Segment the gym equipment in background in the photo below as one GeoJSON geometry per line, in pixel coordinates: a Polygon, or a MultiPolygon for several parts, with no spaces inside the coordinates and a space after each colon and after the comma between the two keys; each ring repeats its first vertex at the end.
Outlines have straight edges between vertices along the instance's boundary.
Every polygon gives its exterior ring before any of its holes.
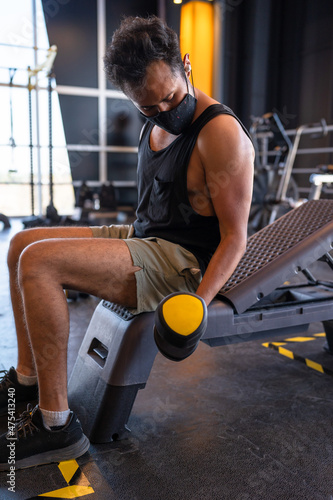
{"type": "Polygon", "coordinates": [[[318,165],[316,168],[316,173],[311,174],[310,178],[311,188],[309,195],[309,199],[317,200],[320,199],[322,193],[325,188],[331,186],[333,182],[333,165],[327,164],[329,165],[318,165]]]}
{"type": "Polygon", "coordinates": [[[302,202],[302,200],[298,200],[298,196],[291,199],[288,196],[288,190],[291,178],[292,178],[292,171],[295,160],[301,137],[305,130],[315,128],[319,126],[322,130],[321,133],[313,133],[311,137],[314,138],[325,137],[328,133],[325,119],[321,119],[320,123],[313,123],[301,125],[297,128],[295,137],[291,149],[289,149],[284,168],[281,176],[276,195],[276,199],[271,212],[269,223],[272,223],[278,216],[279,205],[288,203],[291,208],[297,206],[298,201],[302,202]]]}
{"type": "MultiPolygon", "coordinates": [[[[11,147],[12,155],[12,166],[14,166],[14,148],[16,147],[16,143],[14,137],[14,133],[13,110],[13,101],[12,97],[13,80],[15,76],[17,69],[15,68],[8,68],[9,72],[9,93],[10,115],[10,132],[11,134],[9,140],[9,146],[11,147]]],[[[10,222],[7,216],[1,213],[0,214],[0,221],[3,225],[2,229],[9,229],[11,226],[10,222]]],[[[12,167],[11,166],[10,172],[13,173],[17,171],[12,167]]]]}
{"type": "Polygon", "coordinates": [[[9,91],[10,111],[10,125],[11,135],[9,139],[9,145],[13,148],[17,147],[14,139],[13,122],[13,103],[12,98],[13,80],[17,70],[16,68],[9,68],[9,91]]]}
{"type": "MultiPolygon", "coordinates": [[[[276,199],[276,192],[278,187],[279,177],[278,173],[280,169],[284,167],[288,153],[292,147],[291,141],[287,135],[279,117],[276,113],[268,113],[260,117],[253,117],[253,121],[250,130],[251,135],[255,149],[255,166],[253,190],[253,197],[250,211],[249,222],[249,233],[251,234],[266,226],[269,222],[272,205],[276,199]],[[269,162],[268,149],[273,149],[275,154],[273,158],[273,163],[269,162]]],[[[298,198],[298,193],[297,186],[293,178],[290,179],[292,187],[288,194],[294,198],[298,198]]]]}
{"type": "Polygon", "coordinates": [[[4,224],[2,229],[8,229],[12,226],[11,225],[9,220],[4,214],[0,213],[0,223],[4,224]]]}
{"type": "Polygon", "coordinates": [[[76,201],[75,205],[76,209],[75,218],[75,222],[85,225],[91,225],[96,223],[101,224],[115,223],[120,222],[117,220],[118,214],[117,198],[114,186],[110,183],[106,183],[99,186],[90,187],[83,181],[76,192],[76,201]]]}
{"type": "Polygon", "coordinates": [[[23,224],[25,228],[31,227],[59,225],[60,223],[65,224],[66,222],[66,218],[62,219],[59,215],[54,205],[53,194],[53,157],[52,114],[52,82],[55,77],[53,70],[54,61],[57,54],[57,47],[54,45],[49,48],[47,57],[45,61],[34,69],[28,68],[28,81],[29,103],[29,129],[30,169],[31,201],[32,216],[23,220],[23,224]],[[46,217],[40,217],[34,215],[34,188],[35,187],[34,180],[33,150],[32,119],[32,112],[31,97],[32,91],[35,87],[32,83],[32,78],[36,76],[41,71],[45,71],[48,79],[48,108],[49,130],[49,204],[46,209],[46,217]]]}
{"type": "Polygon", "coordinates": [[[256,153],[253,196],[249,220],[249,231],[250,235],[264,227],[292,209],[308,200],[299,198],[299,189],[293,174],[293,168],[302,135],[309,134],[311,138],[325,137],[328,131],[332,131],[332,126],[328,126],[323,118],[319,123],[306,124],[299,126],[296,130],[294,141],[292,142],[283,126],[277,113],[268,113],[260,117],[252,117],[253,122],[250,129],[256,153]]]}
{"type": "Polygon", "coordinates": [[[32,90],[33,88],[31,79],[33,75],[28,67],[28,96],[29,118],[29,142],[30,164],[30,185],[31,207],[31,217],[35,218],[34,190],[34,172],[33,149],[33,138],[32,115],[32,90]]]}

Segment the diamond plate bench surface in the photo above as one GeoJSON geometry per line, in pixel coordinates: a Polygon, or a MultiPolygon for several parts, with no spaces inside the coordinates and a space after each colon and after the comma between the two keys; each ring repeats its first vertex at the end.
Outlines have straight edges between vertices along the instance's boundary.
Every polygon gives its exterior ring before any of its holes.
{"type": "Polygon", "coordinates": [[[286,214],[272,224],[264,228],[249,238],[246,251],[234,272],[219,292],[218,297],[227,300],[232,303],[238,313],[242,312],[273,290],[288,280],[298,272],[317,260],[332,248],[333,236],[333,200],[314,200],[306,203],[286,214]]]}

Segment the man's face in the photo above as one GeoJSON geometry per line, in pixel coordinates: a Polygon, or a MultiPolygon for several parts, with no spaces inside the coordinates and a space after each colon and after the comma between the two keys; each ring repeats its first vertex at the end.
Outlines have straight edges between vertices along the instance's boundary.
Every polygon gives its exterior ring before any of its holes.
{"type": "Polygon", "coordinates": [[[146,116],[151,117],[163,111],[168,111],[176,107],[182,100],[188,92],[186,82],[183,74],[177,73],[173,74],[168,64],[163,61],[154,61],[147,69],[147,75],[143,88],[138,91],[130,91],[126,92],[129,97],[137,108],[146,116]]]}

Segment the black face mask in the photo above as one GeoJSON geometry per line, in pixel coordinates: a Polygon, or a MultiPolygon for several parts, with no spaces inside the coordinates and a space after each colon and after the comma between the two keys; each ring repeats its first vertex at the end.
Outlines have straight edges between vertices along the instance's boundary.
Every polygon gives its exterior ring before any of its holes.
{"type": "MultiPolygon", "coordinates": [[[[184,132],[189,127],[192,122],[196,107],[197,99],[188,92],[180,103],[174,108],[168,111],[163,111],[151,117],[147,116],[140,112],[140,114],[152,123],[158,126],[173,135],[178,135],[184,132]]],[[[188,90],[187,78],[186,81],[188,90]]]]}

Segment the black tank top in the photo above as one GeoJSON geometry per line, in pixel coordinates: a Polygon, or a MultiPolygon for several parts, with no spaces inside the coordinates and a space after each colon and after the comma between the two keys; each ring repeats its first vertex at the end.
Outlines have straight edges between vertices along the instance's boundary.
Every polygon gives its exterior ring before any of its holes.
{"type": "Polygon", "coordinates": [[[153,125],[149,121],[144,125],[139,144],[137,177],[138,181],[138,198],[137,219],[134,223],[135,237],[141,238],[150,237],[158,237],[179,244],[193,253],[198,260],[202,274],[204,273],[208,264],[220,241],[219,222],[217,216],[203,216],[194,211],[189,200],[187,190],[187,170],[190,158],[199,133],[206,123],[220,114],[228,114],[236,118],[246,133],[250,137],[244,126],[228,106],[220,104],[214,104],[205,109],[186,131],[180,135],[168,146],[158,151],[154,151],[150,148],[149,139],[153,125]]]}

